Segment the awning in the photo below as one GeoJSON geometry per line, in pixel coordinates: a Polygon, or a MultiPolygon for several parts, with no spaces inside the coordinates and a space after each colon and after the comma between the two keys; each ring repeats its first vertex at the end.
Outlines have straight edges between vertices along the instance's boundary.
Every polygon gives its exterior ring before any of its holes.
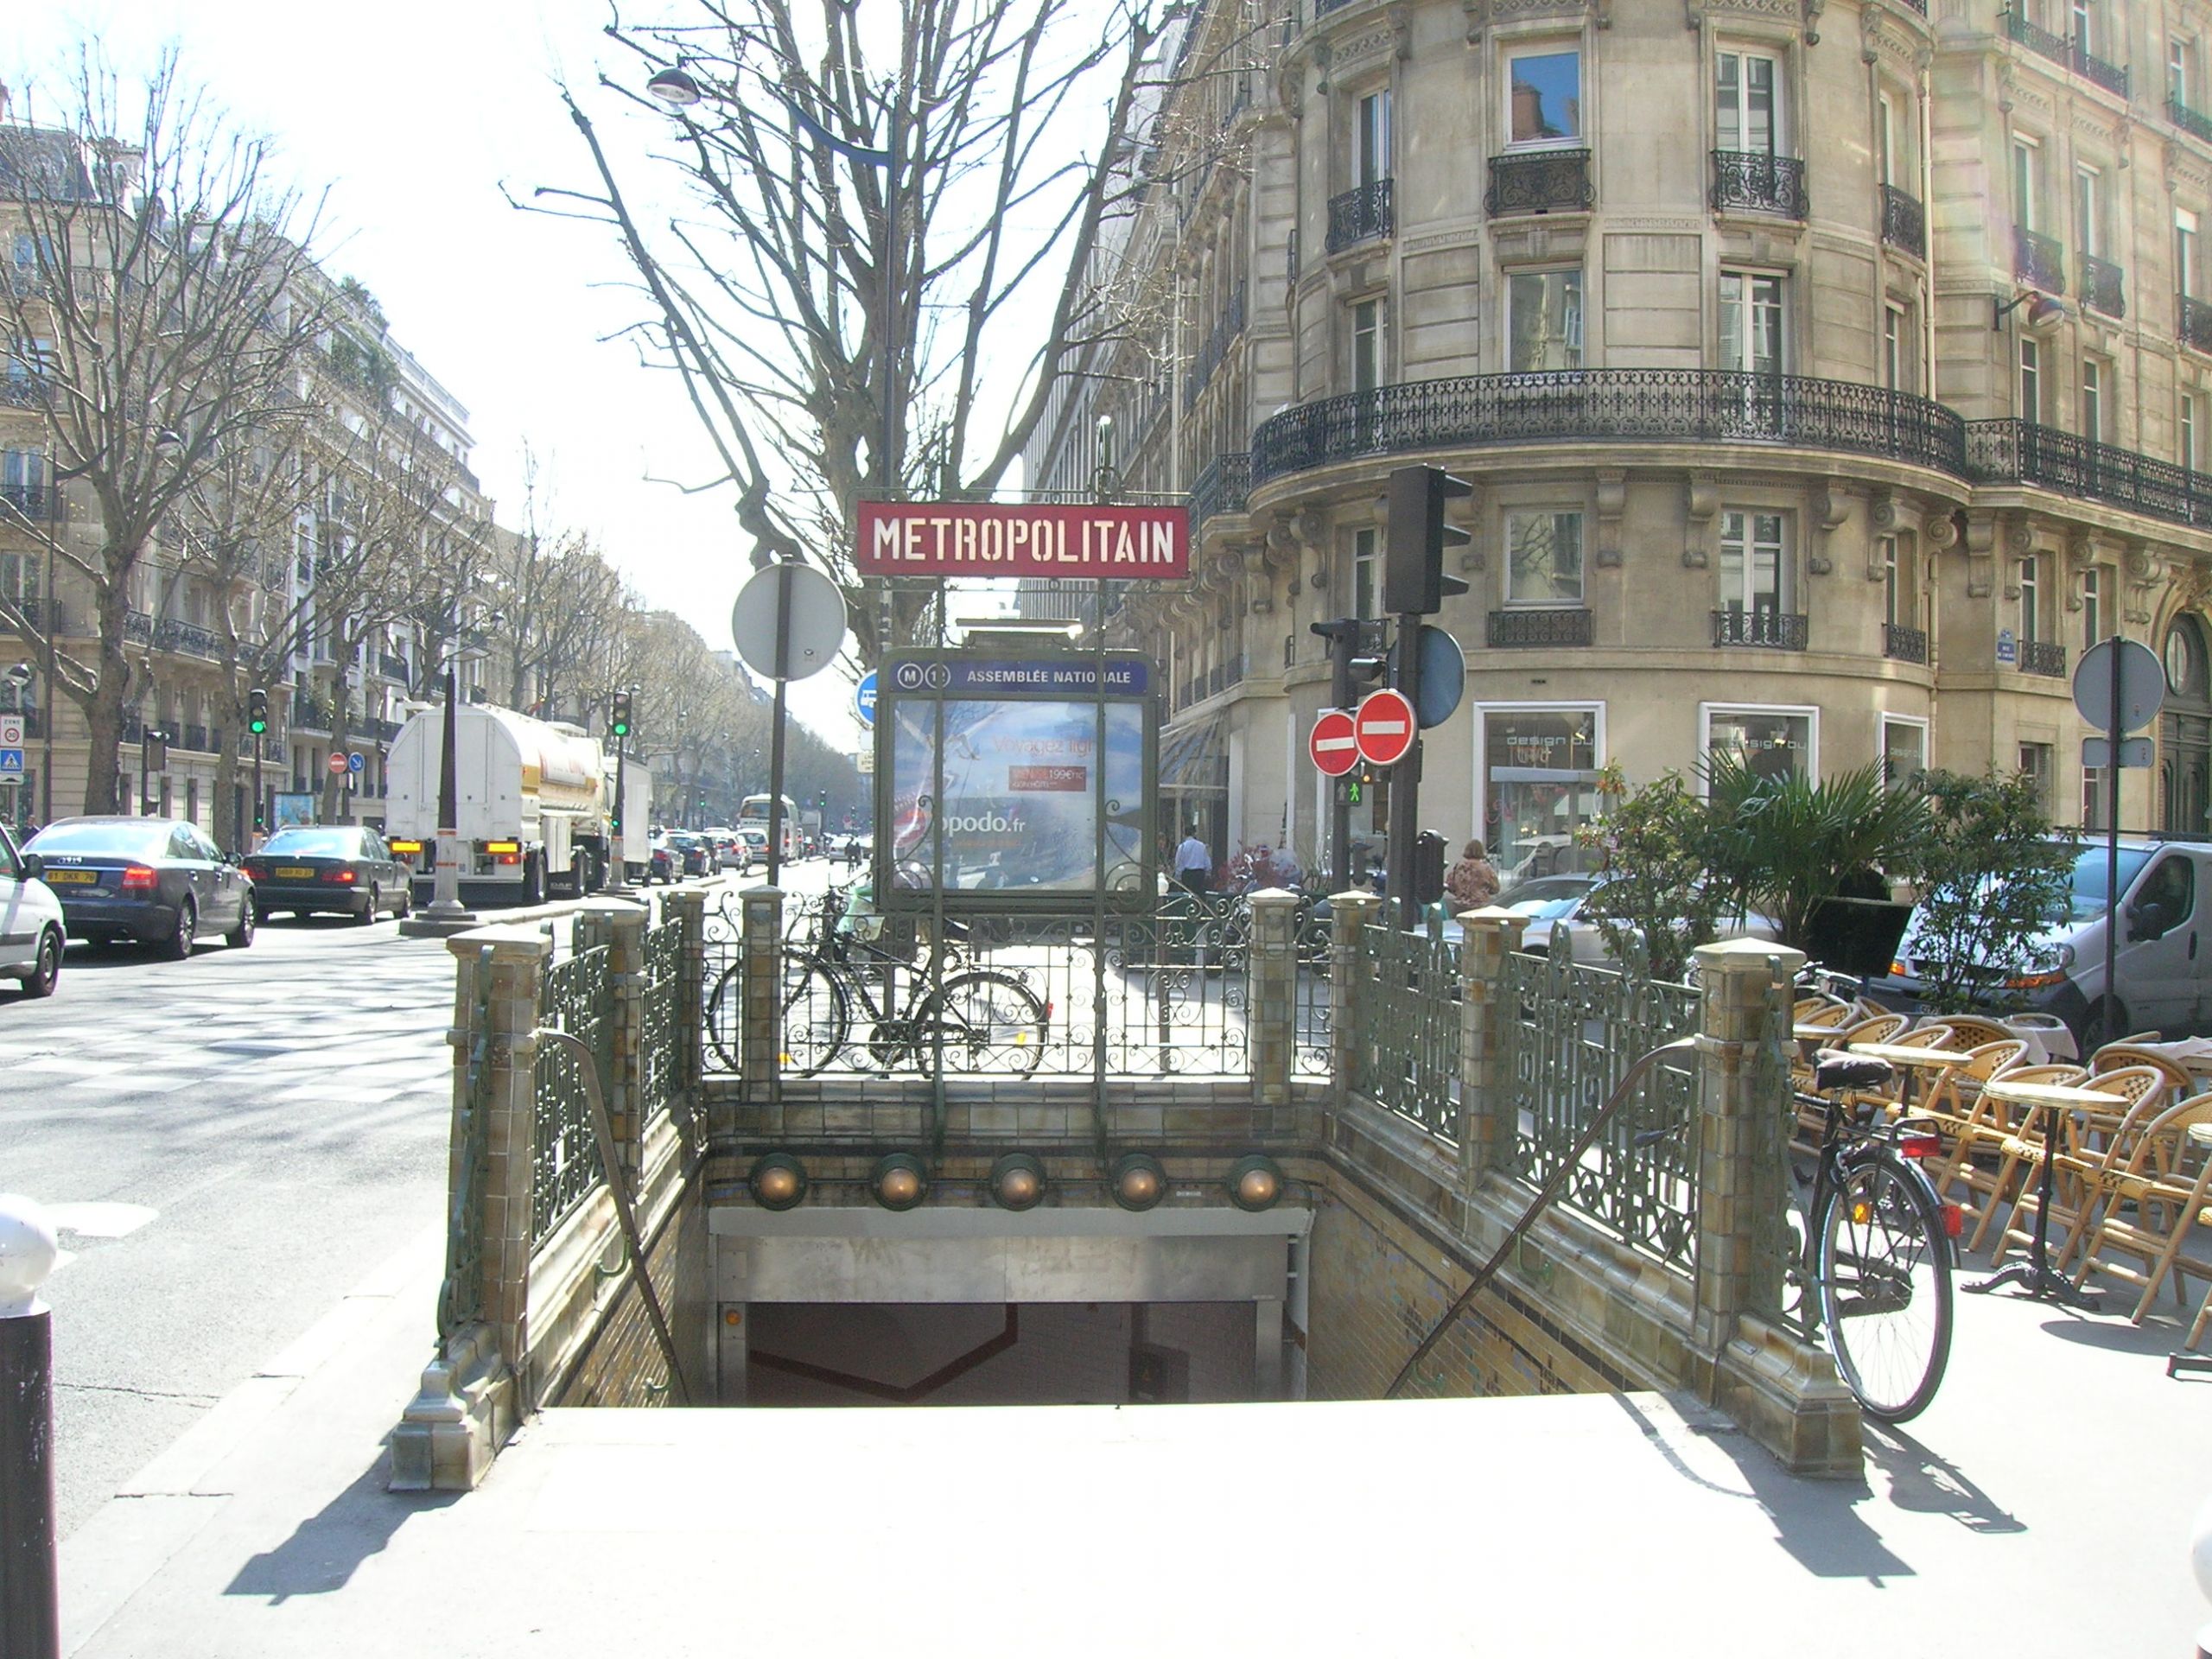
{"type": "Polygon", "coordinates": [[[1159,788],[1166,792],[1228,792],[1228,762],[1222,722],[1218,716],[1178,732],[1161,735],[1159,788]]]}

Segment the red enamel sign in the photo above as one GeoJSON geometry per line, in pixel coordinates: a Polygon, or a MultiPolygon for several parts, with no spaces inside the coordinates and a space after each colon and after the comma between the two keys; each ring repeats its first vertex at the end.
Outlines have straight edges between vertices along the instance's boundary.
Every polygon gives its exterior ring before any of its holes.
{"type": "Polygon", "coordinates": [[[1399,691],[1386,689],[1373,692],[1360,702],[1355,721],[1355,734],[1358,753],[1374,766],[1393,766],[1409,752],[1416,733],[1415,713],[1408,700],[1399,691]]]}
{"type": "Polygon", "coordinates": [[[1339,709],[1324,711],[1316,721],[1309,738],[1309,754],[1314,765],[1324,775],[1336,777],[1349,772],[1358,761],[1358,747],[1353,715],[1339,709]]]}

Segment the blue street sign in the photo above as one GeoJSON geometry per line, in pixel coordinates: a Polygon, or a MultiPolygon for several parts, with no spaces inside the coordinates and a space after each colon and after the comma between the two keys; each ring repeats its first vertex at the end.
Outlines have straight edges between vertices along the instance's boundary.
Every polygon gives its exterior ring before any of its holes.
{"type": "Polygon", "coordinates": [[[21,748],[0,748],[0,776],[12,775],[20,776],[24,770],[24,750],[21,748]]]}
{"type": "Polygon", "coordinates": [[[877,672],[870,671],[857,683],[855,694],[857,714],[863,725],[872,728],[874,723],[878,683],[877,672]]]}
{"type": "Polygon", "coordinates": [[[365,769],[365,757],[360,752],[353,752],[348,754],[346,760],[346,769],[351,774],[360,774],[365,769]]]}

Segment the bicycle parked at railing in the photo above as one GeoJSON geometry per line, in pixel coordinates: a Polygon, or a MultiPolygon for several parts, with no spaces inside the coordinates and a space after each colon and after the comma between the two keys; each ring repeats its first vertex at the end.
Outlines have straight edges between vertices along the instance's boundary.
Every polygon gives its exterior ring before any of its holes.
{"type": "MultiPolygon", "coordinates": [[[[811,1076],[835,1062],[861,1026],[870,1061],[881,1069],[932,1068],[941,1047],[946,1070],[1026,1077],[1038,1069],[1049,1032],[1050,1006],[1013,975],[970,966],[944,972],[958,961],[957,943],[935,939],[921,962],[883,947],[846,925],[849,894],[834,887],[824,896],[814,935],[785,943],[779,1004],[782,1066],[787,1074],[811,1076]],[[888,992],[879,1001],[875,975],[885,969],[885,988],[904,975],[908,989],[896,1005],[888,992]]],[[[734,966],[723,974],[709,1002],[707,1021],[710,1039],[726,1065],[737,1070],[741,1019],[740,969],[734,966]]]]}

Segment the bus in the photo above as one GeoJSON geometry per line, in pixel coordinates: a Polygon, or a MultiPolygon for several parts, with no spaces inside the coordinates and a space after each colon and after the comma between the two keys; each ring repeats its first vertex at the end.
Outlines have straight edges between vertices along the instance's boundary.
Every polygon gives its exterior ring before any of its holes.
{"type": "MultiPolygon", "coordinates": [[[[785,796],[781,804],[782,860],[795,860],[801,856],[804,833],[796,801],[785,796]]],[[[738,827],[759,829],[765,836],[767,829],[772,796],[766,792],[743,797],[738,816],[738,827]]]]}

